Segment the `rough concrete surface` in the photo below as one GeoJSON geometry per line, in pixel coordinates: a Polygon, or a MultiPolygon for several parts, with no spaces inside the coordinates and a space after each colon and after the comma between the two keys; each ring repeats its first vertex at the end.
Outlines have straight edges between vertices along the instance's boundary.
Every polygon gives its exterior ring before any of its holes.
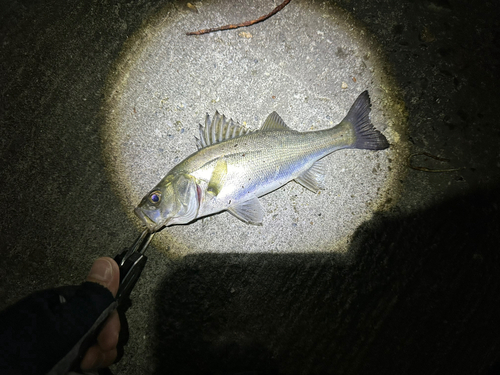
{"type": "Polygon", "coordinates": [[[185,2],[114,2],[5,2],[0,5],[0,208],[0,309],[36,290],[81,282],[96,256],[114,255],[134,240],[141,228],[130,210],[169,169],[196,149],[194,140],[199,122],[216,110],[256,130],[268,114],[276,110],[291,128],[302,131],[327,128],[339,122],[359,93],[368,89],[372,99],[372,121],[388,138],[392,146],[387,151],[340,151],[328,156],[327,189],[316,196],[293,182],[261,199],[266,213],[262,227],[247,226],[225,212],[204,224],[198,223],[164,229],[148,251],[149,261],[133,293],[127,314],[129,335],[123,358],[110,369],[117,374],[219,374],[244,372],[294,374],[425,373],[494,374],[500,357],[500,284],[499,227],[500,133],[497,124],[499,35],[498,6],[491,2],[476,4],[460,0],[323,2],[294,0],[274,17],[248,28],[188,37],[184,32],[256,18],[270,11],[280,2],[218,0],[194,3],[197,12],[185,2]],[[459,169],[451,172],[433,173],[422,169],[459,169]],[[437,161],[423,152],[446,159],[437,161]]]}
{"type": "MultiPolygon", "coordinates": [[[[191,12],[188,8],[166,7],[160,16],[142,29],[127,43],[116,67],[115,75],[109,84],[105,110],[104,153],[115,189],[122,198],[125,210],[132,214],[132,209],[151,188],[173,167],[196,150],[195,138],[198,134],[198,122],[203,123],[207,112],[213,115],[217,110],[253,129],[258,129],[271,111],[276,110],[292,128],[302,131],[323,129],[334,126],[341,121],[356,98],[364,89],[371,89],[373,105],[372,120],[387,136],[393,146],[388,150],[377,152],[353,150],[337,152],[328,159],[325,184],[327,188],[316,197],[300,185],[291,184],[261,199],[267,215],[263,226],[249,226],[228,214],[218,215],[208,223],[199,221],[188,226],[178,226],[162,232],[156,238],[156,245],[177,256],[203,252],[292,252],[345,251],[349,237],[360,224],[389,199],[396,201],[399,195],[398,181],[404,174],[400,159],[407,157],[402,142],[406,122],[403,106],[398,103],[394,88],[375,49],[377,45],[373,38],[363,37],[364,33],[347,14],[334,7],[323,4],[296,2],[270,21],[274,26],[271,33],[267,22],[239,31],[209,34],[198,37],[186,36],[184,32],[203,18],[203,23],[228,22],[223,15],[234,7],[234,17],[244,17],[239,4],[222,1],[198,6],[199,13],[191,12]]],[[[256,18],[266,3],[248,3],[248,17],[256,18]]]]}

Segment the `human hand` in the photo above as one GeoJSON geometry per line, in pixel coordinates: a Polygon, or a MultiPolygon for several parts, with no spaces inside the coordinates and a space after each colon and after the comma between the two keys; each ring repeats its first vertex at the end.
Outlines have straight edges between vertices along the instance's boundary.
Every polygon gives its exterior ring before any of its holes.
{"type": "MultiPolygon", "coordinates": [[[[107,367],[113,363],[117,356],[117,347],[120,329],[120,319],[116,310],[111,313],[97,338],[97,343],[88,349],[81,362],[80,366],[82,370],[88,370],[107,367]]],[[[116,262],[112,259],[108,257],[104,257],[96,260],[93,265],[85,281],[95,282],[102,285],[110,290],[114,297],[115,297],[119,287],[119,268],[116,262]]]]}

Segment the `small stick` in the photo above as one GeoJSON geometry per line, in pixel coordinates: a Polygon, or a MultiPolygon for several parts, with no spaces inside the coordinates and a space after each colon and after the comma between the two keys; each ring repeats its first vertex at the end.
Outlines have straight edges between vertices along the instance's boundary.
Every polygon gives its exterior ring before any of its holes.
{"type": "Polygon", "coordinates": [[[200,35],[213,32],[244,27],[246,27],[263,21],[269,18],[284,8],[291,0],[284,0],[283,3],[276,7],[273,11],[266,15],[260,17],[254,20],[244,22],[236,25],[232,24],[227,25],[215,28],[204,29],[193,32],[187,32],[186,35],[200,35]]]}
{"type": "Polygon", "coordinates": [[[450,162],[450,160],[448,159],[438,157],[430,154],[426,152],[421,152],[423,153],[415,153],[410,155],[408,159],[408,161],[409,167],[415,170],[426,172],[436,173],[451,172],[457,171],[461,169],[462,168],[450,169],[432,169],[424,167],[414,166],[412,164],[412,158],[415,156],[424,155],[439,161],[446,162],[450,162]]]}

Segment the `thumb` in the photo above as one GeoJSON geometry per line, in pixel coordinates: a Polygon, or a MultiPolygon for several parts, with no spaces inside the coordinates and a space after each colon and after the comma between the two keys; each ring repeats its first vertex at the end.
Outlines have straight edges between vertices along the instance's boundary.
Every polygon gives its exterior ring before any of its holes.
{"type": "Polygon", "coordinates": [[[116,262],[112,259],[108,257],[102,257],[104,258],[99,258],[94,262],[90,271],[86,279],[86,281],[94,282],[102,285],[107,288],[112,292],[115,297],[118,290],[119,284],[119,268],[116,262]]]}

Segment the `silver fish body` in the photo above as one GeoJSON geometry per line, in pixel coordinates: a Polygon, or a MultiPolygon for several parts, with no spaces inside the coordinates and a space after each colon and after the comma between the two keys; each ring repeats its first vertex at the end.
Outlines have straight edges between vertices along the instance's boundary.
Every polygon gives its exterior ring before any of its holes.
{"type": "Polygon", "coordinates": [[[150,231],[156,231],[165,226],[188,223],[198,218],[207,216],[226,210],[244,222],[252,224],[261,224],[263,219],[263,210],[258,198],[279,188],[293,179],[315,193],[324,187],[324,157],[337,150],[345,148],[354,148],[379,150],[390,146],[384,136],[374,128],[369,119],[370,103],[366,90],[359,96],[342,122],[333,128],[319,131],[305,132],[294,131],[286,125],[276,112],[271,113],[258,131],[250,131],[216,113],[212,120],[207,114],[205,127],[200,126],[200,137],[197,141],[198,150],[173,168],[143,199],[135,211],[150,231]]]}

